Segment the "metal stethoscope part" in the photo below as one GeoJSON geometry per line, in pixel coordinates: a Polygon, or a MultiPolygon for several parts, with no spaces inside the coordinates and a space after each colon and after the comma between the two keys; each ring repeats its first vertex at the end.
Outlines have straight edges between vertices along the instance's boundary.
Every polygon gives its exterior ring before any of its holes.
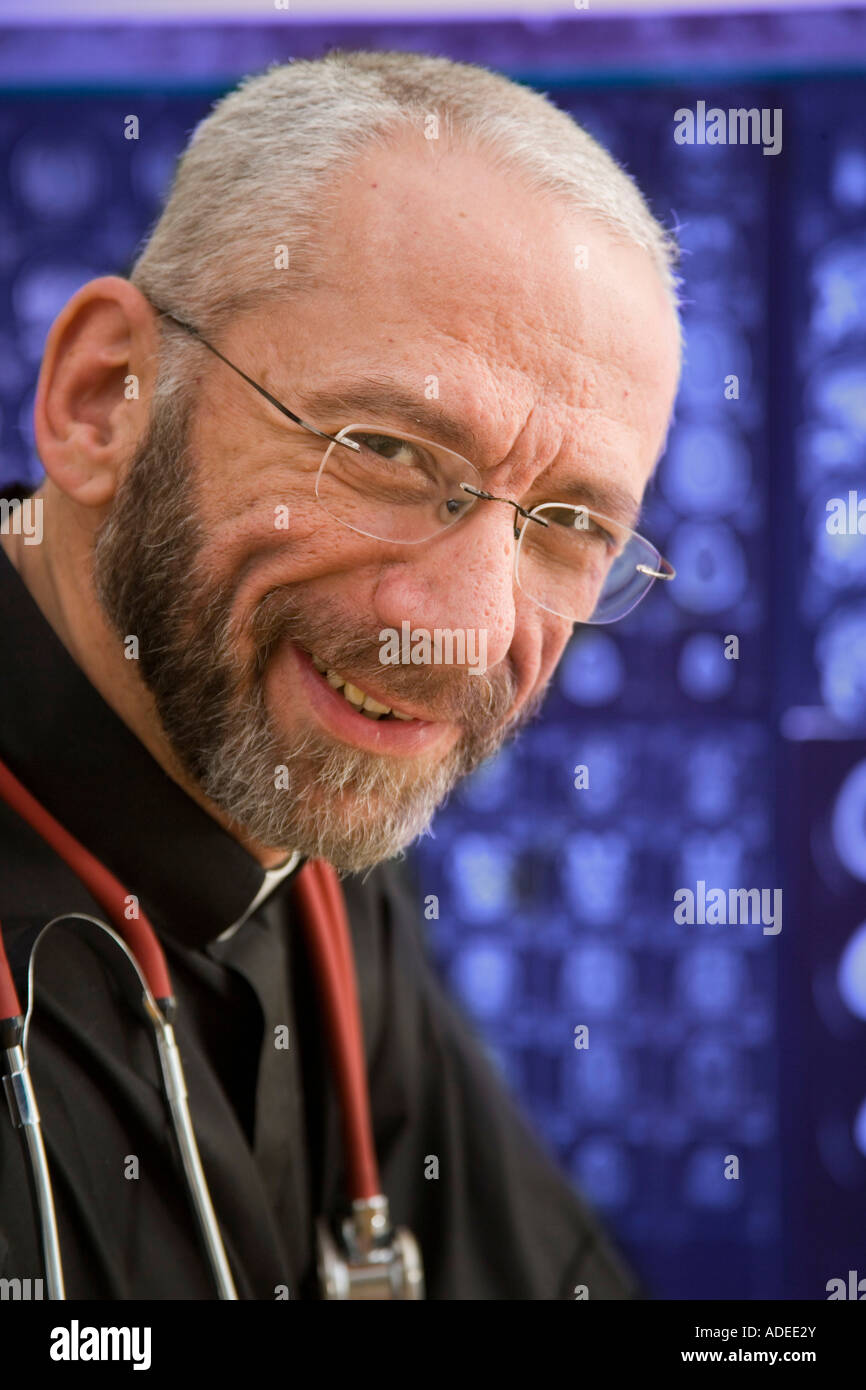
{"type": "MultiPolygon", "coordinates": [[[[14,1126],[21,1131],[33,1183],[49,1297],[63,1300],[65,1291],[56,1214],[37,1101],[30,1073],[29,1044],[35,999],[35,957],[47,933],[67,920],[83,923],[95,942],[113,941],[134,973],[123,972],[134,1009],[152,1026],[165,1095],[187,1185],[220,1300],[238,1299],[204,1174],[188,1106],[185,1079],[172,1022],[177,1009],[166,962],[156,933],[142,910],[129,921],[125,910],[131,899],[121,883],[45,809],[0,760],[0,799],[33,828],[72,870],[119,930],[84,912],[61,913],[39,931],[28,961],[28,1008],[23,1018],[0,930],[0,1054],[4,1063],[3,1084],[14,1126]]],[[[296,886],[322,1005],[341,1112],[351,1212],[335,1230],[322,1218],[317,1223],[318,1266],[324,1299],[424,1299],[424,1285],[420,1250],[408,1229],[391,1227],[386,1196],[381,1192],[374,1143],[353,953],[344,898],[335,871],[322,860],[309,861],[297,874],[296,886]]]]}
{"type": "MultiPolygon", "coordinates": [[[[189,1110],[184,1073],[173,1027],[161,1012],[135,958],[121,937],[111,927],[88,914],[75,912],[56,917],[41,929],[31,949],[28,968],[28,997],[21,1045],[7,1050],[7,1068],[3,1080],[14,1125],[21,1128],[30,1162],[39,1214],[48,1294],[51,1299],[65,1299],[65,1291],[57,1223],[39,1112],[30,1072],[29,1040],[35,1002],[35,973],[37,954],[48,932],[68,920],[86,923],[113,942],[122,953],[134,973],[135,987],[129,991],[131,1004],[152,1027],[162,1076],[163,1088],[189,1192],[220,1299],[237,1300],[237,1295],[205,1178],[189,1110]]],[[[117,972],[119,979],[128,980],[127,972],[117,972]]]]}

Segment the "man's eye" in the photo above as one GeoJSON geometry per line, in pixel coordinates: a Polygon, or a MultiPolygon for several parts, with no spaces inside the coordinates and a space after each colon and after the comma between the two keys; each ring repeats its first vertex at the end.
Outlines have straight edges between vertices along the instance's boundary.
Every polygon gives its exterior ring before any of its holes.
{"type": "Polygon", "coordinates": [[[394,485],[401,487],[441,487],[443,471],[432,450],[398,436],[355,431],[349,437],[361,444],[361,452],[354,456],[358,464],[371,479],[375,479],[380,486],[393,481],[394,485]]]}
{"type": "Polygon", "coordinates": [[[608,529],[594,519],[590,519],[590,524],[586,532],[595,539],[611,544],[615,544],[615,537],[608,529]]]}
{"type": "Polygon", "coordinates": [[[368,450],[378,457],[406,467],[417,467],[422,461],[420,451],[407,441],[398,437],[379,434],[356,434],[351,435],[362,445],[363,450],[368,450]]]}
{"type": "Polygon", "coordinates": [[[543,512],[543,519],[554,527],[576,532],[578,539],[582,537],[611,544],[616,544],[616,538],[601,522],[595,519],[585,507],[574,508],[562,506],[563,507],[553,507],[543,512]]]}

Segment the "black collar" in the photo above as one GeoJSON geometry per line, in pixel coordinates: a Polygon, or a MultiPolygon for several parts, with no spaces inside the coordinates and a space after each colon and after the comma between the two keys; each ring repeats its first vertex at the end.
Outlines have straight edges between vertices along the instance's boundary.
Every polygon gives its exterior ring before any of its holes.
{"type": "Polygon", "coordinates": [[[36,798],[138,898],[154,926],[185,945],[201,948],[243,917],[265,882],[265,870],[171,779],[86,678],[39,609],[4,550],[0,549],[0,756],[36,798]]]}

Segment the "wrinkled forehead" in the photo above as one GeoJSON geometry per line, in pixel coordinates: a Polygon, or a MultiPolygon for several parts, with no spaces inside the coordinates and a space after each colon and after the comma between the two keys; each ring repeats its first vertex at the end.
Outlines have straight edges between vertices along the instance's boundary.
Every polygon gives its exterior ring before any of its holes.
{"type": "Polygon", "coordinates": [[[676,388],[679,350],[676,317],[650,253],[614,235],[596,219],[528,186],[524,176],[494,167],[488,156],[459,149],[432,152],[420,141],[366,154],[332,188],[315,233],[316,266],[311,284],[289,302],[273,306],[254,327],[256,359],[266,364],[265,382],[278,396],[283,389],[324,429],[362,422],[400,427],[450,446],[485,468],[510,457],[518,471],[496,483],[521,488],[532,482],[521,458],[552,468],[551,487],[568,469],[613,474],[639,499],[663,446],[676,388]],[[382,416],[373,398],[365,408],[351,408],[349,399],[364,400],[377,380],[387,380],[390,393],[422,401],[458,423],[450,438],[421,424],[424,408],[382,416]]]}
{"type": "Polygon", "coordinates": [[[604,370],[627,386],[631,380],[668,394],[678,357],[675,315],[649,252],[618,238],[597,219],[546,193],[535,192],[521,173],[496,167],[489,154],[418,139],[367,152],[332,188],[327,215],[317,232],[318,284],[333,302],[341,302],[345,325],[362,328],[377,345],[415,357],[439,342],[506,373],[526,374],[551,391],[565,391],[604,370]]]}

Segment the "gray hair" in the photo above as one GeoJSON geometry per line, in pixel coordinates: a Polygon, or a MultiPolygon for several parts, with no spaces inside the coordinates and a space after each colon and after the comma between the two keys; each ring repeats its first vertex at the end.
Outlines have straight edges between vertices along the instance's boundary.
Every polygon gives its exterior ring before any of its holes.
{"type": "MultiPolygon", "coordinates": [[[[180,160],[167,203],[128,278],[150,299],[215,334],[238,314],[315,283],[316,238],[337,176],[367,149],[388,147],[407,128],[421,134],[431,115],[451,141],[485,153],[497,168],[520,175],[530,191],[550,194],[599,221],[620,239],[646,249],[657,269],[679,323],[676,239],[654,217],[634,180],[590,134],[541,94],[481,67],[408,52],[336,52],[316,60],[292,61],[247,78],[221,100],[195,130],[180,160]],[[290,270],[273,273],[276,247],[286,246],[290,270]]],[[[171,359],[178,370],[186,353],[175,337],[171,359]]]]}

